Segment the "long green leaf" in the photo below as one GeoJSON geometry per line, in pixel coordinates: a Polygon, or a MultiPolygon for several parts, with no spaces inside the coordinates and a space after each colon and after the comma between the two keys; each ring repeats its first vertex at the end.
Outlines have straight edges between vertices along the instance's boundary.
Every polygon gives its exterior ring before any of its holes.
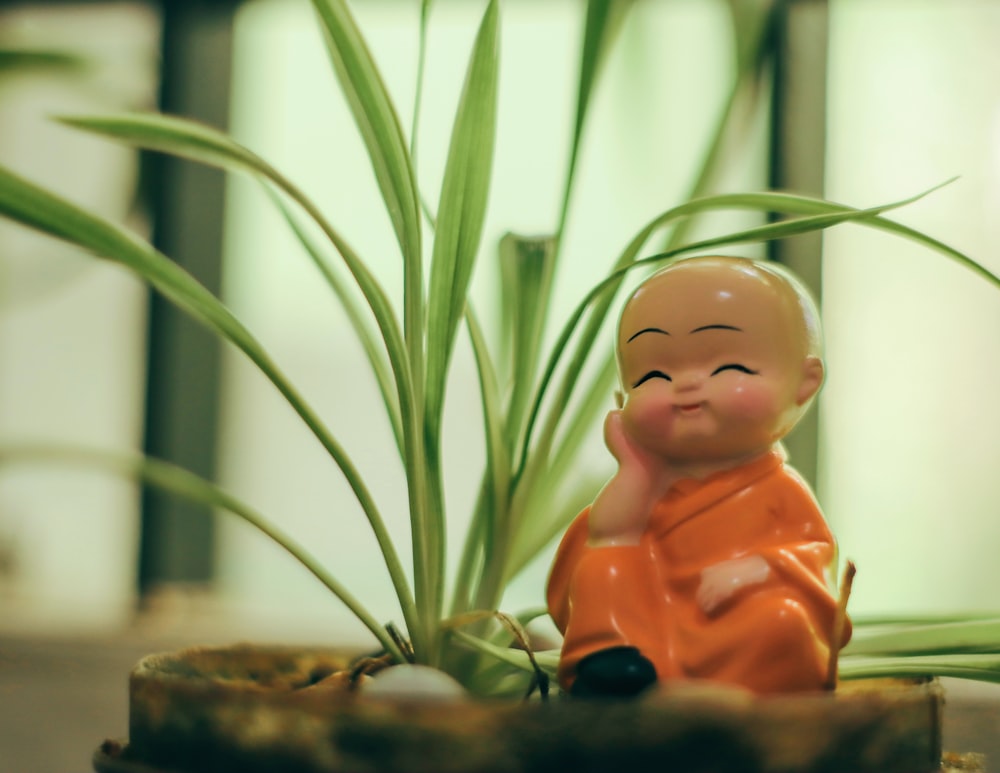
{"type": "MultiPolygon", "coordinates": [[[[729,4],[732,24],[733,44],[737,66],[736,78],[728,94],[700,158],[701,163],[683,200],[688,201],[701,198],[713,192],[718,178],[728,161],[745,151],[748,134],[745,127],[753,121],[753,112],[762,108],[761,94],[769,90],[772,77],[774,52],[774,36],[767,34],[775,19],[778,9],[777,4],[771,0],[762,4],[736,0],[729,4]]],[[[682,244],[700,218],[692,217],[677,222],[664,243],[663,249],[670,249],[682,244]]]]}
{"type": "MultiPolygon", "coordinates": [[[[762,8],[735,1],[731,6],[737,65],[737,77],[722,107],[714,129],[709,135],[705,151],[700,154],[701,162],[685,200],[695,200],[704,197],[712,188],[718,172],[728,158],[740,150],[741,144],[737,141],[745,138],[746,112],[759,106],[759,96],[769,77],[769,66],[774,47],[766,33],[777,7],[773,2],[762,8]]],[[[613,352],[603,346],[606,352],[597,377],[587,379],[583,385],[584,393],[579,402],[579,411],[563,421],[571,427],[591,429],[591,422],[582,412],[604,399],[612,388],[616,368],[613,352]]],[[[592,309],[584,329],[577,337],[573,362],[582,362],[596,348],[595,343],[613,302],[613,293],[608,293],[603,300],[598,300],[592,309]]],[[[663,249],[668,251],[681,244],[698,220],[696,215],[677,220],[668,233],[663,249]]],[[[617,270],[635,259],[638,249],[651,234],[651,229],[633,241],[636,252],[626,251],[611,270],[617,270]]],[[[562,394],[573,394],[578,387],[580,370],[567,369],[562,394]]],[[[562,480],[561,473],[554,470],[544,475],[544,480],[562,480]]],[[[518,519],[526,518],[535,524],[532,511],[518,514],[518,519]]],[[[528,485],[539,485],[542,479],[537,475],[527,479],[528,485]]],[[[533,493],[521,501],[538,500],[533,493]]],[[[562,449],[572,448],[563,440],[562,449]]],[[[566,456],[561,450],[556,456],[566,456]]]]}
{"type": "Polygon", "coordinates": [[[863,628],[857,629],[851,643],[842,651],[842,656],[891,655],[917,655],[1000,652],[1000,617],[988,619],[920,625],[897,626],[869,632],[863,628]]]}
{"type": "Polygon", "coordinates": [[[502,298],[503,330],[510,338],[510,395],[508,413],[508,442],[512,451],[516,447],[537,374],[546,316],[548,284],[556,259],[557,241],[555,237],[526,237],[508,232],[500,241],[499,256],[502,281],[502,298]]]}
{"type": "MultiPolygon", "coordinates": [[[[685,200],[696,200],[704,197],[711,188],[719,170],[739,147],[733,140],[743,138],[742,130],[746,123],[746,111],[758,106],[758,97],[767,78],[772,47],[765,32],[776,8],[772,2],[765,9],[736,2],[731,5],[737,54],[737,77],[720,112],[714,131],[710,134],[706,149],[700,156],[702,160],[685,200]]],[[[604,347],[603,362],[596,377],[588,377],[583,386],[584,393],[572,415],[561,420],[574,432],[593,431],[591,413],[595,405],[604,404],[613,384],[617,368],[613,352],[604,347]]],[[[566,525],[559,520],[544,519],[544,527],[535,516],[534,503],[539,501],[545,512],[567,511],[546,506],[546,497],[529,492],[520,500],[528,510],[516,514],[516,522],[528,529],[544,528],[541,537],[524,543],[532,546],[527,554],[513,564],[512,571],[517,572],[521,560],[527,560],[548,541],[566,525]]],[[[610,310],[615,295],[610,292],[594,303],[583,330],[577,337],[572,362],[583,362],[595,348],[595,343],[610,310]]],[[[697,215],[676,220],[662,249],[669,250],[681,244],[697,221],[697,215]]],[[[611,269],[617,270],[635,260],[639,250],[658,225],[643,230],[611,269]]],[[[566,470],[553,468],[543,476],[533,475],[523,481],[532,487],[562,481],[566,470]]],[[[582,370],[567,368],[560,394],[572,395],[578,387],[582,370]]],[[[565,438],[555,456],[566,461],[576,447],[565,438]]]]}
{"type": "MultiPolygon", "coordinates": [[[[701,202],[713,201],[723,206],[785,212],[791,214],[816,217],[850,210],[836,203],[783,193],[751,194],[730,194],[694,201],[677,209],[689,213],[692,204],[700,208],[701,202]]],[[[879,216],[873,216],[860,216],[854,221],[869,227],[889,231],[923,244],[950,257],[989,281],[1000,288],[1000,278],[972,259],[951,247],[915,230],[879,216]]],[[[667,212],[663,217],[653,220],[630,244],[618,266],[628,266],[652,232],[652,227],[660,227],[674,216],[667,212]]],[[[556,401],[561,407],[573,385],[573,376],[582,370],[582,361],[579,354],[566,367],[567,374],[556,401]]],[[[543,442],[548,442],[563,411],[552,410],[549,423],[542,432],[543,442]]],[[[688,249],[702,249],[720,244],[715,240],[707,240],[693,245],[688,245],[688,249]]],[[[544,536],[531,542],[532,550],[541,549],[548,541],[544,536]]],[[[676,249],[646,259],[655,262],[667,255],[679,254],[676,249]]],[[[531,485],[537,474],[537,469],[525,475],[526,485],[531,485]]],[[[551,535],[558,534],[562,526],[554,523],[551,535]]],[[[585,356],[590,346],[580,346],[577,351],[585,356]]],[[[890,205],[890,209],[909,203],[912,199],[890,205]]],[[[547,455],[536,451],[536,459],[547,455]]],[[[615,272],[620,275],[629,269],[625,268],[615,272]]],[[[514,562],[515,570],[521,563],[521,559],[514,562]]],[[[523,465],[518,473],[519,477],[524,471],[523,465]]]]}
{"type": "Polygon", "coordinates": [[[841,657],[839,664],[839,675],[841,679],[925,677],[948,677],[1000,683],[1000,654],[967,654],[965,655],[943,655],[912,657],[899,656],[881,657],[841,657]]]}
{"type": "MultiPolygon", "coordinates": [[[[418,153],[419,145],[418,140],[423,101],[427,48],[427,34],[432,0],[421,0],[418,43],[418,58],[410,139],[410,150],[411,162],[416,177],[418,166],[418,153]]],[[[418,187],[418,193],[422,210],[431,227],[435,227],[436,218],[418,187]]]]}
{"type": "MultiPolygon", "coordinates": [[[[754,34],[748,35],[741,25],[734,24],[737,42],[746,44],[738,57],[737,78],[723,107],[715,130],[711,135],[688,199],[702,198],[711,185],[717,170],[733,150],[732,134],[736,124],[743,125],[741,108],[756,105],[761,82],[765,78],[768,48],[763,30],[772,8],[764,11],[754,8],[755,19],[754,34]]],[[[585,108],[603,46],[608,44],[630,3],[626,1],[616,4],[607,0],[596,0],[589,5],[580,83],[581,87],[570,172],[573,168],[582,130],[585,108]]],[[[517,556],[508,570],[513,574],[557,533],[565,528],[564,519],[573,515],[563,508],[555,507],[544,493],[526,491],[516,499],[521,508],[512,515],[517,532],[532,531],[533,538],[522,538],[517,556]],[[545,513],[559,512],[563,517],[556,519],[538,517],[537,505],[545,513]]],[[[588,379],[584,394],[572,416],[563,420],[571,428],[569,434],[591,431],[593,410],[606,403],[616,369],[613,357],[609,351],[598,376],[588,379]]],[[[575,362],[582,362],[590,353],[612,303],[613,293],[607,293],[604,300],[597,301],[591,311],[585,330],[577,337],[575,362]]],[[[578,447],[564,438],[556,455],[563,469],[553,469],[521,479],[519,487],[550,489],[563,479],[565,464],[574,454],[565,451],[578,447]]],[[[680,219],[672,230],[665,248],[669,249],[679,244],[695,220],[694,216],[680,219]]],[[[582,370],[567,368],[562,393],[568,399],[575,389],[582,370]]],[[[622,256],[614,268],[619,269],[633,260],[651,231],[635,242],[636,252],[622,256]]],[[[560,223],[560,234],[564,224],[568,206],[569,190],[567,186],[560,223]]],[[[552,412],[565,413],[564,402],[552,412]]],[[[520,429],[521,414],[518,421],[510,424],[520,429]]],[[[543,450],[539,458],[549,455],[543,450]]]]}
{"type": "MultiPolygon", "coordinates": [[[[481,546],[485,564],[485,575],[463,578],[462,582],[469,585],[468,592],[471,597],[478,597],[480,586],[499,586],[502,582],[503,558],[509,548],[510,526],[507,517],[511,467],[496,373],[480,326],[470,306],[465,314],[476,361],[482,399],[486,437],[486,470],[484,475],[485,491],[481,506],[473,515],[473,519],[486,518],[481,532],[474,522],[469,528],[482,534],[481,546]]],[[[496,597],[497,593],[491,593],[490,598],[496,597]]]]}
{"type": "Polygon", "coordinates": [[[401,404],[407,400],[407,392],[412,392],[411,378],[402,335],[388,296],[364,262],[360,260],[342,236],[333,228],[315,205],[300,189],[264,160],[223,133],[211,127],[189,120],[170,116],[140,113],[102,116],[66,117],[59,119],[67,125],[141,148],[167,153],[228,171],[240,171],[265,180],[273,185],[294,201],[313,219],[342,256],[347,267],[357,283],[377,322],[396,375],[401,404]]]}
{"type": "Polygon", "coordinates": [[[410,156],[414,169],[416,169],[418,145],[418,138],[425,77],[427,46],[427,34],[432,0],[421,0],[418,40],[418,52],[410,140],[410,156]]]}
{"type": "MultiPolygon", "coordinates": [[[[736,125],[742,126],[746,123],[738,108],[742,105],[755,105],[762,81],[766,76],[769,49],[764,32],[774,8],[773,3],[767,9],[753,8],[751,31],[740,21],[748,21],[739,14],[744,8],[732,8],[734,32],[737,50],[737,78],[726,100],[705,152],[701,154],[702,162],[686,200],[703,198],[710,187],[715,175],[732,145],[731,136],[736,125]]],[[[589,3],[585,32],[576,120],[570,166],[558,232],[560,241],[567,214],[572,177],[590,95],[604,51],[610,44],[632,0],[593,0],[589,3]]],[[[610,307],[613,295],[609,293],[593,310],[585,333],[580,336],[577,345],[577,353],[589,353],[610,307]]],[[[679,245],[695,221],[694,217],[680,218],[664,248],[669,249],[679,245]]],[[[594,382],[582,403],[589,403],[605,388],[603,383],[594,382]]],[[[613,266],[615,271],[635,258],[626,254],[613,266]]],[[[566,375],[575,387],[576,373],[566,375]]]]}
{"type": "Polygon", "coordinates": [[[589,0],[587,5],[581,52],[575,113],[568,165],[564,183],[556,240],[561,241],[567,219],[583,135],[591,101],[600,72],[627,13],[636,0],[589,0]]]}
{"type": "Polygon", "coordinates": [[[607,475],[590,474],[575,477],[571,491],[567,493],[538,486],[525,505],[519,521],[518,539],[505,567],[505,581],[510,582],[521,572],[554,540],[565,532],[570,523],[592,502],[601,488],[607,481],[607,475]],[[545,519],[536,524],[530,520],[535,516],[545,519]]]}
{"type": "Polygon", "coordinates": [[[414,170],[398,116],[375,62],[345,0],[311,0],[320,21],[327,49],[344,93],[368,152],[371,163],[404,258],[404,327],[412,366],[418,385],[422,378],[423,288],[422,247],[419,194],[414,170]]]}
{"type": "MultiPolygon", "coordinates": [[[[411,513],[423,514],[432,509],[425,491],[426,475],[422,442],[421,384],[416,372],[421,356],[419,345],[415,350],[416,360],[412,362],[388,296],[369,270],[308,197],[269,164],[222,133],[197,123],[173,117],[149,115],[125,115],[120,116],[62,119],[68,124],[141,147],[169,153],[225,169],[243,171],[263,178],[274,185],[304,209],[340,253],[371,309],[383,339],[394,374],[402,421],[407,474],[411,513]]],[[[418,621],[427,621],[427,615],[417,615],[410,605],[408,595],[401,598],[414,647],[421,659],[429,650],[427,622],[418,627],[418,621]]],[[[425,515],[412,516],[426,520],[425,515]]]]}
{"type": "MultiPolygon", "coordinates": [[[[756,106],[763,82],[768,76],[769,47],[764,32],[775,9],[773,3],[764,9],[754,7],[750,12],[751,20],[745,17],[746,3],[734,3],[732,9],[738,62],[737,77],[722,108],[714,130],[701,157],[702,161],[685,200],[690,201],[704,198],[713,185],[713,181],[724,162],[735,149],[732,135],[746,124],[746,117],[741,109],[756,106]],[[752,21],[747,30],[745,21],[752,21]]],[[[586,329],[577,340],[575,361],[590,353],[612,303],[613,294],[608,293],[604,300],[598,302],[589,317],[586,329]]],[[[698,219],[695,214],[677,220],[662,248],[668,251],[681,244],[698,219]]],[[[607,389],[608,380],[594,380],[582,402],[585,406],[607,389]]],[[[618,260],[612,270],[617,270],[634,260],[637,253],[626,252],[618,260]]],[[[648,230],[632,242],[638,249],[652,232],[648,230]]],[[[606,357],[605,367],[614,360],[610,351],[606,357]]],[[[569,379],[575,379],[575,374],[567,374],[569,379]]]]}
{"type": "MultiPolygon", "coordinates": [[[[503,554],[495,552],[498,516],[504,513],[503,528],[509,535],[515,533],[511,525],[510,478],[511,456],[518,440],[516,428],[521,423],[537,368],[537,353],[540,347],[542,320],[541,280],[548,264],[555,256],[555,238],[530,238],[507,233],[501,240],[499,247],[502,288],[501,328],[507,337],[502,347],[511,364],[508,369],[511,394],[505,419],[503,463],[505,467],[502,496],[495,466],[489,462],[466,537],[455,583],[456,591],[452,603],[452,614],[476,607],[495,607],[500,601],[495,590],[498,573],[504,563],[503,554]],[[491,579],[485,582],[483,571],[488,556],[495,556],[491,579]]],[[[489,355],[483,341],[480,357],[489,355]]],[[[501,549],[508,552],[510,545],[501,549]]]]}
{"type": "MultiPolygon", "coordinates": [[[[952,257],[1000,287],[1000,279],[969,257],[920,233],[881,217],[879,213],[908,205],[941,186],[936,186],[930,190],[891,204],[861,210],[813,198],[780,193],[726,194],[702,198],[669,210],[642,229],[625,251],[636,255],[642,244],[654,230],[680,217],[718,209],[753,209],[761,211],[776,211],[801,216],[794,219],[756,227],[683,245],[622,266],[593,288],[576,308],[564,326],[550,357],[534,402],[522,448],[518,476],[523,472],[529,443],[532,439],[531,431],[555,368],[582,317],[591,304],[617,289],[625,275],[638,266],[656,265],[683,254],[736,244],[773,240],[849,222],[895,232],[925,244],[952,257]]],[[[561,412],[553,410],[542,432],[541,448],[546,448],[553,437],[561,412]]],[[[566,382],[553,401],[553,405],[564,405],[567,399],[566,382]]],[[[583,362],[575,360],[567,365],[568,372],[575,373],[582,369],[583,362]]]]}
{"type": "Polygon", "coordinates": [[[0,446],[0,467],[12,464],[69,464],[75,467],[87,466],[140,481],[144,484],[164,491],[190,502],[224,510],[236,516],[256,529],[286,551],[338,598],[359,619],[398,662],[405,662],[403,655],[385,629],[345,586],[329,573],[315,557],[281,530],[270,520],[256,510],[217,486],[188,471],[163,461],[137,455],[89,449],[32,445],[0,446]]]}
{"type": "Polygon", "coordinates": [[[275,386],[335,461],[351,487],[376,536],[408,624],[414,616],[412,596],[397,553],[372,496],[352,461],[315,412],[302,397],[259,343],[219,300],[179,266],[128,231],[83,210],[0,167],[0,213],[40,231],[77,245],[101,257],[124,266],[140,276],[192,318],[241,350],[275,386]]]}
{"type": "Polygon", "coordinates": [[[364,350],[374,376],[386,410],[397,448],[401,455],[405,449],[397,395],[394,391],[391,370],[385,360],[384,351],[356,299],[342,277],[285,203],[268,187],[272,200],[284,217],[289,226],[340,302],[364,350]]]}
{"type": "MultiPolygon", "coordinates": [[[[472,648],[522,670],[530,672],[534,672],[529,656],[525,651],[512,649],[508,647],[500,647],[486,640],[471,635],[463,631],[457,630],[450,633],[472,648]]],[[[559,651],[544,651],[533,653],[538,664],[550,677],[554,677],[558,667],[559,651]]]]}
{"type": "MultiPolygon", "coordinates": [[[[538,273],[528,286],[537,298],[537,303],[518,302],[518,306],[528,309],[525,327],[521,331],[526,338],[540,342],[545,328],[549,323],[548,312],[551,306],[552,287],[563,241],[583,138],[591,101],[608,54],[628,12],[634,4],[634,0],[588,0],[580,59],[575,115],[569,155],[555,235],[538,273]]],[[[537,350],[528,352],[530,357],[515,374],[508,415],[508,427],[512,437],[512,443],[516,444],[523,433],[526,411],[537,375],[538,365],[537,350]]]]}
{"type": "Polygon", "coordinates": [[[899,614],[895,615],[875,614],[851,615],[856,636],[859,633],[866,635],[870,633],[883,632],[892,628],[897,629],[908,627],[938,625],[949,623],[964,623],[997,620],[998,612],[957,612],[946,614],[899,614]]]}
{"type": "Polygon", "coordinates": [[[441,489],[441,449],[439,445],[447,376],[458,327],[466,309],[468,287],[479,246],[490,184],[496,125],[498,51],[498,8],[496,0],[491,0],[486,9],[475,40],[454,124],[439,202],[428,298],[425,439],[427,444],[432,510],[430,523],[415,525],[415,565],[425,567],[429,573],[424,578],[431,595],[428,608],[438,618],[443,601],[444,559],[444,504],[441,489]]]}
{"type": "Polygon", "coordinates": [[[492,537],[492,526],[494,515],[489,509],[493,504],[490,488],[490,477],[487,471],[481,480],[471,520],[465,532],[463,548],[455,576],[450,612],[452,616],[476,608],[474,601],[477,583],[475,578],[481,575],[483,569],[485,552],[488,547],[487,543],[492,537]]]}
{"type": "MultiPolygon", "coordinates": [[[[523,679],[516,680],[508,690],[501,685],[510,680],[513,675],[510,670],[510,665],[479,649],[480,656],[476,661],[477,669],[469,681],[472,691],[482,694],[493,696],[509,695],[509,697],[523,696],[527,685],[523,679]]],[[[509,627],[501,625],[493,625],[491,635],[485,636],[481,633],[472,633],[465,631],[478,640],[509,651],[517,639],[509,627]]],[[[550,611],[544,607],[532,607],[513,616],[522,630],[531,622],[540,617],[546,617],[550,611]]],[[[558,652],[547,652],[541,655],[547,662],[539,664],[551,680],[553,676],[552,670],[558,658],[558,652]],[[553,654],[557,659],[553,660],[553,654]]],[[[525,653],[523,649],[517,648],[515,652],[525,653]]],[[[530,668],[530,658],[528,664],[530,668]]]]}
{"type": "Polygon", "coordinates": [[[137,147],[167,153],[228,171],[241,171],[272,184],[299,205],[319,227],[341,255],[346,266],[357,283],[379,327],[395,377],[399,402],[404,406],[413,402],[413,384],[401,331],[388,296],[369,269],[305,194],[273,167],[254,153],[215,129],[190,120],[169,116],[146,114],[119,115],[63,118],[65,124],[137,147]]]}
{"type": "Polygon", "coordinates": [[[427,383],[428,420],[432,427],[440,418],[448,367],[458,327],[466,308],[468,288],[480,242],[491,178],[496,126],[498,51],[498,9],[496,0],[490,0],[476,38],[456,116],[441,191],[431,270],[428,306],[427,383]]]}
{"type": "MultiPolygon", "coordinates": [[[[466,315],[469,332],[476,363],[480,387],[486,433],[488,495],[493,501],[492,510],[498,514],[506,512],[506,498],[509,487],[510,460],[505,439],[505,429],[496,371],[490,356],[484,333],[478,320],[470,308],[466,315]]],[[[496,524],[495,529],[502,530],[504,524],[496,524]]]]}
{"type": "MultiPolygon", "coordinates": [[[[507,577],[511,580],[554,539],[566,530],[573,518],[594,498],[606,479],[593,475],[575,482],[570,495],[566,494],[564,485],[575,465],[579,465],[579,449],[594,431],[599,417],[603,416],[612,406],[611,388],[587,390],[581,405],[576,406],[547,468],[523,503],[524,512],[513,515],[518,525],[516,546],[508,562],[507,577]]],[[[617,371],[616,358],[612,355],[606,359],[602,370],[592,376],[595,384],[609,385],[614,383],[617,371]]]]}

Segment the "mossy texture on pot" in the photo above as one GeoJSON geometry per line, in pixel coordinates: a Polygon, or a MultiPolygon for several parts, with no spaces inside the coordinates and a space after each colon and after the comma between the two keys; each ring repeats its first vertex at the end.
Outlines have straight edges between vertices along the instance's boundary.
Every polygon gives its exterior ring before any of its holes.
{"type": "Polygon", "coordinates": [[[240,647],[190,650],[145,658],[132,672],[130,683],[130,740],[119,756],[100,753],[95,761],[99,771],[152,769],[178,771],[300,771],[311,773],[381,771],[497,771],[601,770],[770,771],[868,771],[910,773],[940,769],[942,692],[936,681],[912,682],[880,680],[850,683],[837,692],[762,698],[724,688],[690,685],[658,691],[641,700],[625,702],[555,700],[529,703],[474,699],[443,703],[373,700],[339,687],[315,688],[316,681],[347,666],[349,657],[334,651],[240,647]]]}

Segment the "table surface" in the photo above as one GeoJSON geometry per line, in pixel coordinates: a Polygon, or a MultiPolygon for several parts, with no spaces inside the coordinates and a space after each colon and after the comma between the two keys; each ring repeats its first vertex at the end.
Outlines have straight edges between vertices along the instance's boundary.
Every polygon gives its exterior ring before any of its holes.
{"type": "MultiPolygon", "coordinates": [[[[142,655],[192,643],[179,634],[166,639],[129,631],[118,636],[67,638],[0,635],[0,771],[15,773],[84,773],[90,770],[90,755],[105,738],[127,737],[127,673],[142,655]]],[[[956,751],[975,751],[987,754],[987,770],[1000,771],[1000,686],[945,679],[946,693],[945,724],[945,748],[956,751]]]]}

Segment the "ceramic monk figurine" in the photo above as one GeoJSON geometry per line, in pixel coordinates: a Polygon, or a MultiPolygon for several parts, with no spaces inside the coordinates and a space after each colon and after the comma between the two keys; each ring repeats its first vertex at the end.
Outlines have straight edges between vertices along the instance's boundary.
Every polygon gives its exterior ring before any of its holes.
{"type": "Polygon", "coordinates": [[[564,635],[559,671],[560,685],[574,695],[632,695],[657,682],[699,678],[743,687],[758,693],[820,690],[826,681],[831,647],[841,648],[851,637],[849,620],[833,643],[837,604],[828,576],[836,559],[835,542],[808,486],[786,464],[780,441],[797,422],[824,381],[817,308],[797,279],[775,265],[730,257],[697,257],[676,262],[646,280],[625,304],[616,336],[624,404],[605,419],[605,439],[619,470],[567,531],[552,566],[547,595],[550,613],[564,635]]]}

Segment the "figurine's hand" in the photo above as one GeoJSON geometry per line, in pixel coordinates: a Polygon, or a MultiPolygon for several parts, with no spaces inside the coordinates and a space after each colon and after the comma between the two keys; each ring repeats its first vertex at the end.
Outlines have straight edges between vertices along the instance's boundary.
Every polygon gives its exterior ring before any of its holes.
{"type": "Polygon", "coordinates": [[[620,410],[613,410],[607,416],[604,426],[604,437],[608,448],[619,464],[618,471],[599,493],[590,511],[589,524],[591,546],[638,544],[645,529],[653,506],[669,484],[663,462],[643,449],[631,439],[625,429],[620,410]]]}
{"type": "Polygon", "coordinates": [[[764,582],[770,575],[770,568],[766,560],[759,554],[725,561],[708,567],[702,571],[700,584],[696,594],[696,601],[706,615],[710,615],[742,588],[764,582]]]}
{"type": "Polygon", "coordinates": [[[664,463],[635,442],[629,435],[625,427],[622,409],[609,411],[604,423],[604,438],[606,446],[619,464],[619,470],[635,477],[636,482],[643,482],[645,488],[654,488],[661,476],[660,469],[664,463]]]}

